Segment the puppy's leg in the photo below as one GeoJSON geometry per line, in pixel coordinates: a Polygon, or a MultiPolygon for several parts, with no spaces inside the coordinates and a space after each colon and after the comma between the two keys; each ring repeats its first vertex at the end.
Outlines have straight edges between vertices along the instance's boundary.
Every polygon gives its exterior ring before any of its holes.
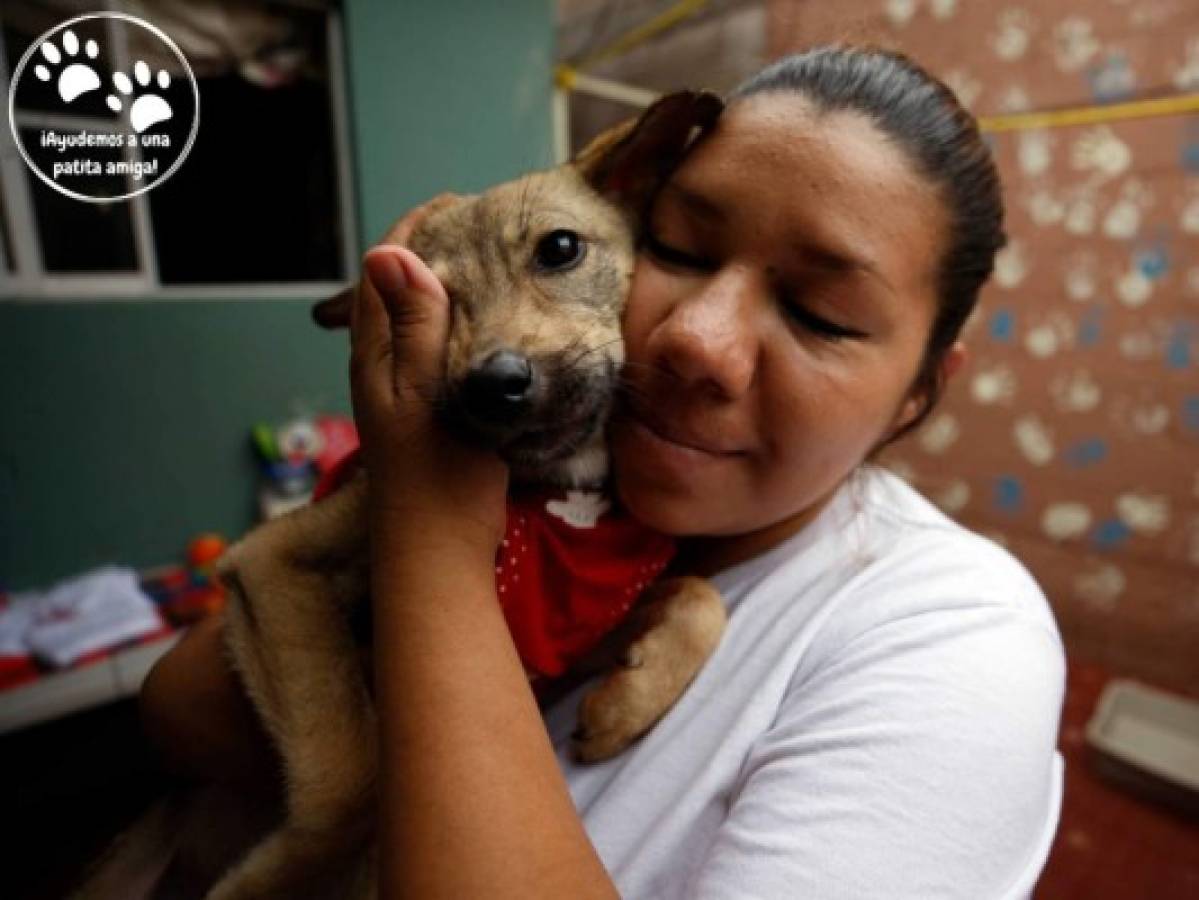
{"type": "Polygon", "coordinates": [[[365,482],[361,477],[321,502],[261,528],[233,548],[221,565],[221,575],[230,588],[227,635],[232,658],[283,760],[287,786],[285,823],[231,870],[208,896],[221,899],[299,896],[361,852],[370,833],[377,750],[375,717],[360,656],[347,618],[351,606],[366,599],[365,482]]]}
{"type": "Polygon", "coordinates": [[[652,586],[636,607],[633,628],[638,635],[629,645],[622,665],[611,673],[582,699],[578,716],[579,726],[575,735],[575,752],[580,761],[595,762],[614,756],[649,729],[676,702],[717,645],[725,627],[726,615],[722,598],[706,580],[692,577],[667,579],[652,586]]]}
{"type": "Polygon", "coordinates": [[[168,867],[175,851],[183,798],[172,796],[157,802],[128,829],[118,837],[86,874],[82,883],[69,895],[71,900],[143,900],[152,896],[154,888],[168,867]]]}
{"type": "Polygon", "coordinates": [[[279,810],[268,800],[216,784],[192,788],[180,788],[156,803],[116,840],[86,874],[80,885],[69,895],[72,900],[200,900],[225,869],[279,822],[279,810]]]}
{"type": "Polygon", "coordinates": [[[373,806],[358,825],[347,824],[347,828],[357,833],[360,845],[354,854],[338,853],[335,847],[331,855],[327,834],[320,832],[313,832],[288,824],[273,833],[250,853],[237,868],[206,895],[206,900],[323,900],[363,900],[375,894],[374,856],[370,851],[368,835],[373,832],[373,806]]]}

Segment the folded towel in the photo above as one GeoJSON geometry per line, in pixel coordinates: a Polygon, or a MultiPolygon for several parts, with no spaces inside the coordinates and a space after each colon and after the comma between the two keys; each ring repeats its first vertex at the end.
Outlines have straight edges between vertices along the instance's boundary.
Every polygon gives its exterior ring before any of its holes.
{"type": "Polygon", "coordinates": [[[119,567],[105,567],[61,582],[44,591],[14,593],[7,606],[0,611],[0,651],[8,655],[26,652],[55,667],[67,667],[87,654],[139,638],[163,628],[164,623],[153,603],[140,587],[137,575],[133,570],[119,567]]]}

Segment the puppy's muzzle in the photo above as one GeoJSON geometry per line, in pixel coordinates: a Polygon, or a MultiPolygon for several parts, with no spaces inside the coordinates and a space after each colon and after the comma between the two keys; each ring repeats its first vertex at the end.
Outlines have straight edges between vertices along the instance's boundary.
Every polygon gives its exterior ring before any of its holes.
{"type": "Polygon", "coordinates": [[[528,413],[532,405],[533,385],[533,368],[528,358],[511,350],[500,350],[491,354],[473,367],[462,382],[461,401],[466,412],[481,423],[502,428],[514,426],[528,413]]]}
{"type": "Polygon", "coordinates": [[[444,423],[461,437],[482,446],[497,450],[510,464],[535,468],[571,454],[595,435],[611,403],[617,379],[615,364],[605,357],[593,355],[586,366],[578,364],[577,354],[551,353],[531,357],[511,348],[493,349],[474,361],[462,376],[449,382],[446,400],[442,407],[444,423]]]}

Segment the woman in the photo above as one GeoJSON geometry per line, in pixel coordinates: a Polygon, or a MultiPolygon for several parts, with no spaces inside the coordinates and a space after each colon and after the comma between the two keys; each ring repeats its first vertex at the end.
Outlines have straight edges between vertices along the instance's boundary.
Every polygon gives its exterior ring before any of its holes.
{"type": "MultiPolygon", "coordinates": [[[[380,872],[383,897],[1002,897],[1027,896],[1044,861],[1056,822],[1062,775],[1055,748],[1064,660],[1053,619],[1036,584],[1006,552],[953,524],[896,479],[865,465],[880,448],[921,420],[964,358],[956,337],[1003,241],[998,177],[973,122],[944,87],[903,57],[875,50],[833,48],[786,58],[739,88],[717,126],[672,175],[653,204],[624,322],[631,400],[610,438],[621,500],[647,524],[689,539],[682,568],[711,577],[726,600],[730,623],[721,644],[684,697],[647,736],[614,760],[587,768],[570,762],[568,746],[577,694],[539,713],[494,597],[493,556],[503,529],[504,467],[440,432],[417,388],[442,369],[448,300],[433,275],[406,249],[384,245],[368,253],[353,322],[353,395],[372,484],[372,567],[376,638],[376,687],[381,729],[380,872]]],[[[171,744],[189,727],[169,723],[170,666],[145,688],[151,726],[171,744]]]]}

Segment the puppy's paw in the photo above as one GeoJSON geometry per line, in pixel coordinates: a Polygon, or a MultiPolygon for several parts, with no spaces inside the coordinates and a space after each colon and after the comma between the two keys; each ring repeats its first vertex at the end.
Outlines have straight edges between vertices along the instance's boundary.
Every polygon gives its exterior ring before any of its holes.
{"type": "MultiPolygon", "coordinates": [[[[576,757],[583,762],[598,762],[618,754],[649,728],[665,711],[670,704],[661,694],[661,687],[653,667],[626,665],[606,676],[602,683],[584,697],[580,705],[577,727],[572,735],[576,757]]],[[[643,650],[630,648],[632,658],[643,658],[643,650]]]]}
{"type": "Polygon", "coordinates": [[[581,762],[597,762],[617,755],[648,730],[673,706],[716,646],[725,626],[725,610],[719,594],[706,582],[695,578],[677,578],[654,586],[642,602],[649,608],[642,611],[648,627],[627,649],[621,665],[583,698],[578,715],[578,726],[573,736],[575,755],[581,762]]]}

